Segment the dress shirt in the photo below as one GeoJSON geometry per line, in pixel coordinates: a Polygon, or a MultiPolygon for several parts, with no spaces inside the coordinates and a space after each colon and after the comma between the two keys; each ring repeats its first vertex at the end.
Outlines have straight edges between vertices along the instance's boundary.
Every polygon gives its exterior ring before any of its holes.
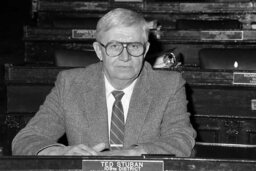
{"type": "MultiPolygon", "coordinates": [[[[112,86],[104,74],[105,83],[106,97],[106,98],[108,114],[108,125],[109,133],[110,135],[110,130],[111,120],[112,110],[113,104],[115,100],[114,96],[112,95],[112,91],[113,91],[117,90],[112,86]]],[[[133,82],[133,83],[129,85],[129,86],[122,90],[118,90],[124,92],[124,96],[123,96],[121,101],[123,106],[124,116],[124,122],[126,122],[126,120],[128,113],[129,106],[131,97],[134,87],[135,84],[137,79],[133,82]]]]}

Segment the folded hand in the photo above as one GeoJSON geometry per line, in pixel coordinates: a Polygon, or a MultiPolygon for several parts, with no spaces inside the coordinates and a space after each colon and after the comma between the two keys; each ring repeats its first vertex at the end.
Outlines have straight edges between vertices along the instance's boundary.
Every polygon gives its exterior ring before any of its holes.
{"type": "Polygon", "coordinates": [[[73,146],[53,146],[45,149],[38,154],[39,155],[69,155],[86,156],[92,156],[99,155],[100,151],[101,151],[106,148],[104,143],[100,143],[91,148],[83,144],[81,144],[73,146]]]}
{"type": "Polygon", "coordinates": [[[118,150],[106,151],[99,153],[99,155],[106,156],[141,156],[143,154],[147,154],[147,152],[142,148],[138,146],[136,147],[132,147],[125,149],[118,150]]]}

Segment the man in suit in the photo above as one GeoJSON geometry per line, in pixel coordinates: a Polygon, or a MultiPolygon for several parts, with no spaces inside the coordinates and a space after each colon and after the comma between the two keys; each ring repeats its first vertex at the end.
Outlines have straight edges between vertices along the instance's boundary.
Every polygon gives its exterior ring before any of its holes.
{"type": "Polygon", "coordinates": [[[171,71],[155,71],[151,67],[144,59],[149,49],[148,35],[149,31],[147,23],[143,17],[137,13],[126,9],[117,8],[109,12],[98,21],[96,32],[96,40],[93,44],[96,53],[101,62],[89,66],[85,68],[73,69],[61,72],[58,76],[54,87],[37,113],[30,121],[25,128],[20,131],[13,140],[12,147],[14,155],[109,155],[138,156],[142,154],[173,154],[177,156],[190,156],[193,147],[195,142],[195,132],[190,123],[189,114],[186,107],[187,103],[185,95],[184,81],[179,73],[171,71]],[[68,142],[68,146],[58,143],[58,139],[66,133],[68,142]],[[119,97],[115,97],[117,93],[119,97]]]}

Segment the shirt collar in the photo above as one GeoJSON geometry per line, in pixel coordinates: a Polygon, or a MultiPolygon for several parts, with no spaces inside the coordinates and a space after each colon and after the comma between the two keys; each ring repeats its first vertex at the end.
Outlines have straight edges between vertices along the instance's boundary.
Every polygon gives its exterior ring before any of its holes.
{"type": "MultiPolygon", "coordinates": [[[[110,83],[106,77],[104,73],[105,87],[106,91],[106,95],[107,99],[111,94],[112,96],[112,91],[116,90],[110,83]]],[[[127,87],[124,89],[119,91],[123,91],[126,95],[129,91],[130,93],[133,89],[137,80],[137,78],[131,83],[133,84],[131,84],[127,87]]]]}

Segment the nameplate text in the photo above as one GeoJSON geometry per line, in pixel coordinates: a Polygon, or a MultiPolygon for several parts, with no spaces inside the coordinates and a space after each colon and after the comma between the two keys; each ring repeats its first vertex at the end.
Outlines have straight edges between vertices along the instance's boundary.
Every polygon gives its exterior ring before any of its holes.
{"type": "Polygon", "coordinates": [[[82,169],[84,171],[163,171],[164,169],[164,162],[160,160],[83,160],[82,169]]]}
{"type": "Polygon", "coordinates": [[[83,29],[73,29],[72,32],[72,39],[94,39],[95,37],[95,30],[83,29]]]}
{"type": "Polygon", "coordinates": [[[251,85],[256,85],[256,73],[252,73],[238,72],[234,72],[233,75],[233,84],[251,85]]]}
{"type": "Polygon", "coordinates": [[[201,31],[201,40],[243,40],[243,31],[201,31]]]}

